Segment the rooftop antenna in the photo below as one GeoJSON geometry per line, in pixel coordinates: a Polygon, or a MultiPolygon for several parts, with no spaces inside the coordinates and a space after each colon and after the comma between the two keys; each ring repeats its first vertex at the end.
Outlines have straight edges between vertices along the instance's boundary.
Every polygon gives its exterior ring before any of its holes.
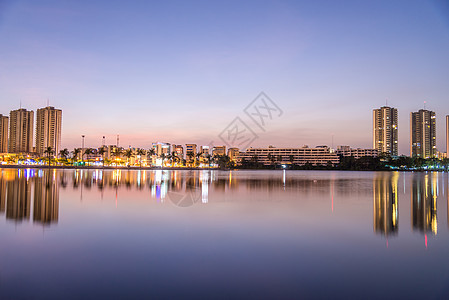
{"type": "Polygon", "coordinates": [[[103,148],[105,145],[105,136],[103,136],[102,143],[103,148]]]}
{"type": "Polygon", "coordinates": [[[21,99],[20,101],[20,110],[22,108],[21,99]]]}
{"type": "Polygon", "coordinates": [[[49,98],[47,98],[47,107],[49,107],[49,98]]]}
{"type": "Polygon", "coordinates": [[[119,145],[119,135],[117,133],[117,149],[119,145]]]}
{"type": "Polygon", "coordinates": [[[388,106],[388,99],[386,99],[386,106],[388,106]]]}
{"type": "Polygon", "coordinates": [[[424,101],[424,111],[426,108],[426,101],[424,101]]]}

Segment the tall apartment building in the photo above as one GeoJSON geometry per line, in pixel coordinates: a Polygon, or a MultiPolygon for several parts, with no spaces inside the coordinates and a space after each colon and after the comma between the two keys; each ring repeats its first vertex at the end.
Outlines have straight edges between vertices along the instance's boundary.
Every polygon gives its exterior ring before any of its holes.
{"type": "Polygon", "coordinates": [[[397,109],[392,107],[385,106],[373,110],[373,149],[377,149],[379,153],[388,153],[394,156],[398,156],[398,116],[397,109]]]}
{"type": "Polygon", "coordinates": [[[446,118],[446,157],[448,157],[449,159],[449,115],[447,115],[446,118]]]}
{"type": "Polygon", "coordinates": [[[25,109],[19,109],[10,112],[10,121],[9,144],[9,153],[28,153],[32,152],[33,148],[33,135],[34,115],[34,111],[28,111],[25,109]]]}
{"type": "Polygon", "coordinates": [[[411,136],[410,141],[410,155],[425,158],[435,157],[436,153],[436,117],[435,112],[427,110],[422,109],[417,112],[412,112],[410,120],[411,121],[410,128],[410,132],[411,136]]]}
{"type": "Polygon", "coordinates": [[[4,115],[0,114],[0,153],[7,153],[8,151],[8,136],[9,118],[6,116],[2,116],[4,115]]]}
{"type": "Polygon", "coordinates": [[[59,151],[61,147],[61,139],[62,117],[62,110],[49,106],[44,108],[38,109],[36,115],[36,151],[39,155],[43,155],[45,151],[48,147],[51,147],[54,155],[58,155],[59,151]]]}

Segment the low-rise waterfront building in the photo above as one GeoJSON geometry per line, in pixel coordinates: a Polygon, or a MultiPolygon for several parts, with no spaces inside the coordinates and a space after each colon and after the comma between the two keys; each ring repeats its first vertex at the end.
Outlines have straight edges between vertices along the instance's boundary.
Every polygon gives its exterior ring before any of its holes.
{"type": "Polygon", "coordinates": [[[226,155],[226,146],[215,146],[214,148],[213,146],[212,152],[212,156],[222,156],[226,155]]]}
{"type": "Polygon", "coordinates": [[[326,146],[319,146],[315,148],[310,148],[307,146],[300,148],[276,148],[271,146],[267,148],[250,148],[246,150],[246,152],[241,153],[240,158],[241,160],[258,162],[265,165],[280,164],[289,164],[304,165],[308,163],[315,165],[325,165],[330,164],[334,165],[339,163],[339,158],[337,154],[331,152],[330,148],[326,146]]]}
{"type": "Polygon", "coordinates": [[[358,159],[359,158],[367,156],[372,157],[377,157],[379,153],[377,149],[368,149],[356,148],[352,148],[349,146],[338,146],[336,152],[337,155],[340,155],[346,157],[353,157],[358,159]]]}

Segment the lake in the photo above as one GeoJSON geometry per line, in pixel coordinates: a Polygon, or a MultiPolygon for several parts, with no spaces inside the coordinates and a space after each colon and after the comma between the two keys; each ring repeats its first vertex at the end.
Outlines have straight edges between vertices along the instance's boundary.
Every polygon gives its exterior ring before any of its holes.
{"type": "Polygon", "coordinates": [[[289,171],[145,170],[80,170],[0,169],[0,299],[55,299],[206,298],[404,298],[449,299],[449,185],[447,173],[308,171],[289,171]]]}

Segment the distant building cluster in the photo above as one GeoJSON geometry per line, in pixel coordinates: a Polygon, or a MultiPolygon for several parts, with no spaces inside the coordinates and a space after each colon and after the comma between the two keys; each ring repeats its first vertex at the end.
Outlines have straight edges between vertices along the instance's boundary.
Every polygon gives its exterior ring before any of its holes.
{"type": "Polygon", "coordinates": [[[34,111],[29,111],[22,108],[10,112],[9,117],[0,114],[0,153],[31,154],[35,154],[41,156],[45,154],[51,150],[52,155],[57,155],[61,148],[62,111],[62,110],[50,106],[38,109],[36,115],[36,125],[34,122],[34,111]],[[34,128],[36,129],[34,137],[34,128]]]}
{"type": "MultiPolygon", "coordinates": [[[[76,148],[71,152],[66,149],[61,149],[62,110],[47,106],[36,111],[36,123],[34,112],[21,108],[10,112],[9,117],[0,114],[0,153],[7,153],[24,155],[34,158],[46,157],[48,161],[55,158],[66,159],[71,159],[72,163],[85,165],[106,164],[124,165],[184,167],[207,167],[230,164],[239,165],[246,164],[271,165],[293,165],[334,166],[339,163],[341,157],[352,157],[356,159],[364,157],[375,157],[382,155],[398,156],[398,112],[396,108],[385,106],[373,110],[373,147],[369,149],[355,148],[345,145],[333,149],[325,145],[312,148],[307,146],[299,147],[277,147],[239,149],[234,147],[229,148],[223,146],[188,144],[183,145],[160,142],[153,143],[150,149],[132,148],[120,148],[118,135],[116,145],[105,145],[103,136],[103,144],[99,149],[84,148],[84,135],[82,148],[76,148]]],[[[423,109],[410,113],[410,156],[424,158],[445,158],[449,149],[449,116],[446,116],[446,153],[438,152],[436,146],[436,114],[432,111],[423,109]]]]}
{"type": "MultiPolygon", "coordinates": [[[[422,109],[416,112],[411,112],[410,117],[410,156],[422,158],[446,158],[449,151],[449,116],[446,116],[446,153],[438,152],[436,144],[436,116],[435,112],[426,109],[422,109]]],[[[378,150],[379,153],[385,153],[394,156],[398,156],[398,113],[396,108],[385,106],[373,110],[373,148],[378,150]]]]}

